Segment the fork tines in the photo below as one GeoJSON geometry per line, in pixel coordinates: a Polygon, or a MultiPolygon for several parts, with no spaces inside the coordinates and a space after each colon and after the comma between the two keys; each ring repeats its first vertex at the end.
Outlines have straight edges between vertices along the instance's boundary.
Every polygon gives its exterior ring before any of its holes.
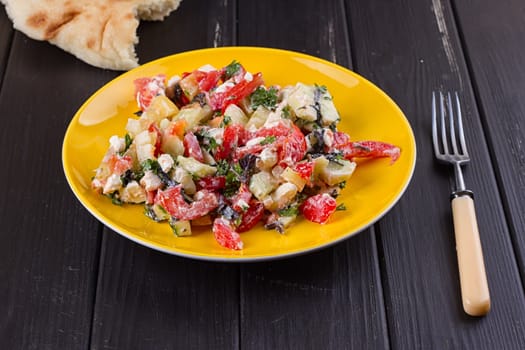
{"type": "Polygon", "coordinates": [[[463,127],[461,108],[458,93],[454,92],[454,100],[450,92],[444,93],[440,91],[436,95],[436,91],[432,93],[432,132],[434,149],[436,156],[443,155],[452,155],[468,157],[463,127]]]}

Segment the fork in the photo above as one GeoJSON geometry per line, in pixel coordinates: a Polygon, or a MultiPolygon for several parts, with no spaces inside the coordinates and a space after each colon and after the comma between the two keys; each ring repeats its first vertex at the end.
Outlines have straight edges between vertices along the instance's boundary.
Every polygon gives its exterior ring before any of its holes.
{"type": "Polygon", "coordinates": [[[449,91],[446,96],[440,91],[437,98],[433,91],[432,96],[432,131],[434,151],[437,159],[442,162],[452,164],[454,169],[456,184],[456,189],[451,196],[451,202],[456,244],[463,308],[467,314],[474,316],[481,316],[487,314],[490,309],[490,298],[478,228],[472,192],[466,189],[461,167],[470,161],[465,141],[459,96],[456,91],[453,98],[449,91]]]}

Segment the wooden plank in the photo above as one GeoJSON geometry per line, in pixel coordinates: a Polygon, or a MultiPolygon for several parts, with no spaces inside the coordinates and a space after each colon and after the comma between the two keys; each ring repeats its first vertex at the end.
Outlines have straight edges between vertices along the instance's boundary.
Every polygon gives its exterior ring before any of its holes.
{"type": "MultiPolygon", "coordinates": [[[[405,196],[389,215],[379,223],[381,249],[388,322],[392,347],[401,349],[418,348],[462,348],[483,349],[506,348],[520,349],[525,347],[524,317],[524,298],[506,222],[482,127],[449,3],[437,0],[388,2],[376,0],[347,1],[357,71],[375,82],[394,98],[405,112],[415,131],[419,156],[413,181],[405,196]],[[478,217],[492,299],[492,310],[486,318],[474,318],[464,315],[461,304],[454,240],[448,197],[453,185],[451,171],[434,161],[430,137],[431,93],[433,89],[458,89],[462,98],[469,150],[473,160],[465,169],[466,184],[476,193],[478,217]]],[[[471,16],[473,25],[481,22],[475,8],[465,6],[465,16],[471,16]]],[[[492,55],[495,47],[484,46],[485,50],[472,57],[474,61],[481,55],[492,55]]]]}
{"type": "Polygon", "coordinates": [[[7,60],[10,48],[12,36],[13,36],[12,24],[7,15],[3,6],[0,6],[0,88],[1,86],[2,80],[5,69],[5,65],[7,64],[7,60]]]}
{"type": "MultiPolygon", "coordinates": [[[[160,349],[169,348],[192,349],[238,349],[239,307],[239,283],[238,266],[195,261],[176,257],[150,250],[132,242],[105,228],[96,298],[91,347],[93,349],[115,348],[120,349],[160,349]]],[[[233,2],[213,2],[192,0],[182,2],[181,7],[162,23],[143,23],[140,30],[141,40],[137,50],[143,62],[162,56],[199,47],[229,45],[233,42],[234,21],[231,17],[234,13],[233,2]],[[167,38],[160,46],[159,36],[167,38]],[[220,21],[208,21],[207,18],[216,18],[220,21]]]]}
{"type": "Polygon", "coordinates": [[[525,283],[525,238],[522,233],[525,229],[525,217],[523,213],[523,203],[525,203],[525,159],[523,148],[525,137],[525,126],[523,117],[525,113],[525,68],[522,62],[525,60],[525,52],[523,48],[525,29],[523,18],[525,11],[525,4],[518,0],[511,0],[496,4],[489,1],[461,1],[455,3],[456,12],[461,26],[469,65],[474,75],[474,87],[480,102],[480,109],[498,178],[505,202],[505,210],[510,224],[512,236],[522,276],[522,283],[525,283]]]}
{"type": "MultiPolygon", "coordinates": [[[[292,348],[301,349],[386,348],[388,343],[378,259],[376,254],[375,237],[371,229],[341,244],[317,253],[280,261],[243,265],[241,271],[241,348],[256,349],[277,349],[292,348]]],[[[343,5],[338,1],[316,1],[256,2],[247,1],[239,3],[239,44],[278,47],[313,54],[346,66],[351,66],[343,5]],[[308,28],[308,36],[303,33],[304,28],[308,28]],[[307,15],[315,13],[316,17],[307,15]]]]}
{"type": "Polygon", "coordinates": [[[107,78],[104,74],[92,74],[96,69],[86,69],[86,65],[70,55],[46,43],[34,41],[17,32],[14,36],[9,63],[0,93],[0,109],[2,117],[0,132],[0,149],[2,153],[3,169],[0,173],[0,223],[0,277],[2,284],[0,291],[0,342],[3,348],[14,349],[55,348],[71,349],[88,348],[100,240],[99,225],[77,201],[66,183],[61,164],[61,150],[64,133],[71,118],[84,99],[107,78]]]}

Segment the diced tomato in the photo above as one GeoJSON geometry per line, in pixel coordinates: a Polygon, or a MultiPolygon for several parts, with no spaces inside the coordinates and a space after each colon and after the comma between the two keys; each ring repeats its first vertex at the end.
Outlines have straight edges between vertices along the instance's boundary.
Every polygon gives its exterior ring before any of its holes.
{"type": "Polygon", "coordinates": [[[335,131],[334,133],[333,131],[333,136],[332,147],[336,149],[339,149],[347,145],[351,142],[350,139],[349,135],[343,132],[339,131],[335,131]]]}
{"type": "Polygon", "coordinates": [[[145,111],[152,101],[157,95],[161,95],[165,94],[165,81],[166,77],[164,74],[160,74],[152,77],[137,78],[139,79],[134,80],[135,90],[135,97],[138,105],[141,110],[145,111]]]}
{"type": "Polygon", "coordinates": [[[188,132],[184,137],[184,142],[183,140],[185,151],[184,155],[187,157],[191,157],[200,162],[204,161],[202,150],[199,143],[197,138],[192,132],[188,132]]]}
{"type": "Polygon", "coordinates": [[[274,137],[286,136],[290,134],[290,126],[286,124],[283,122],[279,122],[278,124],[270,127],[264,127],[259,129],[254,132],[252,137],[263,137],[276,136],[274,137]]]}
{"type": "Polygon", "coordinates": [[[313,222],[322,224],[327,222],[332,213],[336,210],[337,204],[335,199],[326,193],[321,193],[307,198],[300,208],[301,212],[305,218],[313,222]]]}
{"type": "Polygon", "coordinates": [[[285,137],[282,148],[280,152],[278,152],[278,158],[280,163],[284,163],[289,165],[293,165],[303,159],[306,153],[307,147],[305,138],[303,134],[299,128],[294,124],[293,124],[289,135],[285,137]]]}
{"type": "Polygon", "coordinates": [[[342,152],[345,159],[352,160],[356,158],[373,158],[390,157],[392,164],[399,158],[400,154],[400,148],[391,144],[383,142],[377,141],[361,141],[357,142],[349,142],[342,146],[339,145],[334,148],[342,152]]]}
{"type": "Polygon", "coordinates": [[[255,144],[250,146],[238,147],[235,151],[234,159],[238,160],[249,154],[259,155],[258,154],[267,146],[259,144],[255,144]]]}
{"type": "Polygon", "coordinates": [[[226,159],[232,157],[234,152],[236,148],[245,144],[247,137],[247,133],[245,129],[241,124],[235,124],[226,126],[224,130],[222,144],[218,149],[215,158],[219,160],[226,159]]]}
{"type": "Polygon", "coordinates": [[[255,89],[264,83],[261,73],[256,73],[250,81],[244,79],[239,82],[235,85],[225,91],[212,93],[210,95],[210,104],[213,110],[221,110],[223,113],[230,104],[237,104],[243,99],[248,96],[255,91],[255,89]]]}
{"type": "Polygon", "coordinates": [[[253,137],[268,137],[272,136],[277,137],[275,141],[271,143],[273,147],[277,148],[279,163],[284,163],[284,165],[292,165],[303,159],[306,153],[307,147],[305,137],[299,128],[294,124],[285,124],[283,121],[274,126],[260,129],[253,133],[253,137]]]}
{"type": "Polygon", "coordinates": [[[205,189],[211,191],[217,191],[223,189],[226,185],[226,180],[225,176],[207,176],[202,178],[201,178],[196,181],[196,185],[199,190],[201,189],[205,189]]]}
{"type": "Polygon", "coordinates": [[[302,162],[298,163],[293,166],[293,170],[297,172],[301,177],[302,178],[308,181],[310,181],[312,174],[313,174],[314,164],[312,161],[305,161],[307,162],[302,162]]]}
{"type": "Polygon", "coordinates": [[[181,193],[182,189],[182,185],[177,185],[164,190],[159,190],[156,195],[155,202],[160,205],[172,216],[179,220],[193,220],[198,218],[207,214],[218,206],[219,202],[215,194],[207,190],[201,190],[194,196],[201,199],[191,202],[190,204],[185,201],[181,193]]]}
{"type": "Polygon", "coordinates": [[[132,168],[133,161],[131,157],[132,156],[124,156],[122,157],[116,154],[112,154],[108,160],[108,164],[111,172],[112,174],[121,175],[127,171],[128,170],[132,168]]]}
{"type": "Polygon", "coordinates": [[[249,230],[255,226],[263,217],[264,213],[264,205],[260,202],[253,200],[250,204],[249,208],[242,214],[241,222],[237,228],[237,232],[241,233],[249,230]]]}
{"type": "Polygon", "coordinates": [[[150,133],[154,133],[156,136],[155,147],[154,152],[154,156],[157,157],[159,156],[161,152],[162,138],[162,133],[154,123],[153,123],[149,126],[148,130],[150,133]]]}
{"type": "Polygon", "coordinates": [[[249,186],[242,182],[237,192],[231,199],[232,204],[232,208],[239,213],[244,211],[248,208],[250,200],[251,200],[252,194],[248,187],[249,186]]]}
{"type": "Polygon", "coordinates": [[[221,78],[222,73],[220,71],[214,70],[215,71],[205,72],[199,72],[204,74],[200,75],[197,79],[201,91],[207,92],[213,88],[216,87],[217,84],[221,78]]]}
{"type": "Polygon", "coordinates": [[[235,230],[231,222],[224,218],[220,217],[214,220],[212,230],[214,234],[216,241],[222,246],[229,249],[235,250],[239,250],[243,249],[243,242],[242,242],[239,234],[235,230]]]}

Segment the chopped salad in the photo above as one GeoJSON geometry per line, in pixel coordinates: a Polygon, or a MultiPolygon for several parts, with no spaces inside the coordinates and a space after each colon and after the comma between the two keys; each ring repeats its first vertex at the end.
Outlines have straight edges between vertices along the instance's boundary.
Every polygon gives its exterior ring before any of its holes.
{"type": "Polygon", "coordinates": [[[234,61],[220,69],[208,65],[169,79],[163,74],[135,80],[135,96],[139,111],[127,121],[125,136],[112,136],[109,141],[110,145],[91,183],[94,190],[111,198],[114,204],[134,203],[144,205],[146,216],[158,222],[167,221],[177,236],[190,236],[194,225],[210,225],[217,243],[224,247],[237,250],[244,248],[239,234],[252,228],[260,222],[267,228],[282,233],[301,216],[315,223],[325,224],[336,210],[345,210],[344,203],[337,204],[336,199],[356,168],[355,158],[389,157],[393,163],[400,155],[400,149],[393,145],[378,141],[352,141],[349,135],[336,129],[340,118],[330,93],[325,86],[299,83],[292,86],[265,86],[262,73],[249,73],[240,62],[234,61]]]}

